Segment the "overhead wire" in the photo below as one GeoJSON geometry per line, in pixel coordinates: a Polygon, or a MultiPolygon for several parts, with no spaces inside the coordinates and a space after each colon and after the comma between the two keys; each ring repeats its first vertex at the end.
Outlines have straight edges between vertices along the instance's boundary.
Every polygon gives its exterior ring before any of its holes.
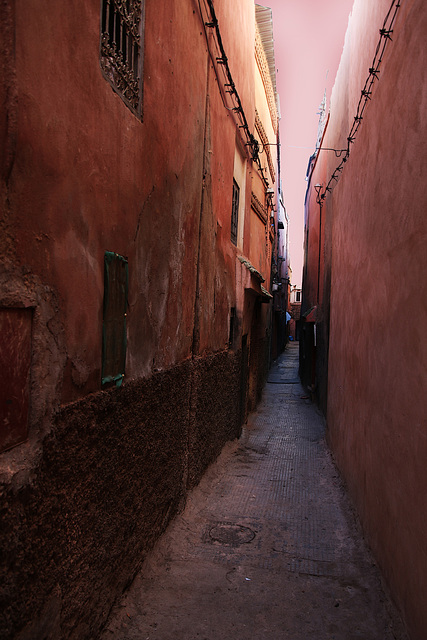
{"type": "Polygon", "coordinates": [[[392,40],[391,36],[398,11],[403,0],[393,0],[384,20],[382,28],[378,30],[380,35],[377,45],[372,63],[369,69],[369,73],[361,92],[356,112],[349,132],[347,138],[347,147],[343,158],[333,172],[324,190],[318,197],[322,203],[338,181],[346,163],[350,155],[351,147],[354,144],[366,110],[368,102],[371,98],[375,81],[379,81],[380,68],[387,45],[392,40]]]}
{"type": "Polygon", "coordinates": [[[222,91],[221,92],[225,108],[234,113],[239,123],[239,129],[243,131],[246,140],[245,144],[250,149],[252,160],[256,163],[266,190],[270,187],[267,177],[263,174],[266,168],[262,167],[261,161],[259,157],[260,152],[260,144],[250,130],[244,109],[238,92],[232,76],[222,39],[218,21],[212,0],[204,0],[205,5],[207,4],[210,16],[208,16],[206,21],[201,7],[200,0],[198,0],[199,8],[202,21],[204,26],[208,49],[214,64],[215,72],[219,81],[216,65],[222,67],[225,77],[223,87],[233,103],[231,107],[227,107],[222,91]],[[215,57],[210,50],[206,28],[212,29],[215,35],[216,45],[218,49],[218,53],[215,57]]]}

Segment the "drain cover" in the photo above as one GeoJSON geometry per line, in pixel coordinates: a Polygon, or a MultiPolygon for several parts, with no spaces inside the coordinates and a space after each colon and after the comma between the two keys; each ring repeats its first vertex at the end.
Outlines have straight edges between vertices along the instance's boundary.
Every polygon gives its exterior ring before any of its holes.
{"type": "Polygon", "coordinates": [[[214,525],[209,531],[209,535],[210,539],[216,542],[234,547],[251,542],[255,537],[255,532],[250,529],[250,528],[235,524],[225,523],[214,525]]]}

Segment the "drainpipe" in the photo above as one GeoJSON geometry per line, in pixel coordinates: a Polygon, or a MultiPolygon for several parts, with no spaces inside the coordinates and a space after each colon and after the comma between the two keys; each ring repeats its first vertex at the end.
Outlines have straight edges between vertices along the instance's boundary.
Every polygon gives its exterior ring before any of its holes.
{"type": "Polygon", "coordinates": [[[320,197],[320,192],[322,188],[322,184],[315,184],[314,188],[317,194],[316,201],[319,205],[319,232],[318,255],[318,265],[317,288],[317,306],[319,305],[320,287],[320,274],[321,252],[322,225],[322,217],[323,201],[321,195],[320,197]]]}
{"type": "Polygon", "coordinates": [[[190,456],[194,439],[195,425],[195,418],[197,410],[198,392],[196,369],[196,358],[199,354],[200,350],[200,282],[201,262],[202,226],[205,203],[206,179],[209,170],[208,149],[209,121],[209,93],[210,59],[208,54],[207,60],[206,96],[205,107],[204,136],[203,147],[202,178],[201,196],[199,218],[197,255],[196,260],[196,274],[195,293],[193,315],[193,331],[191,349],[191,363],[189,401],[188,414],[187,441],[185,454],[183,480],[183,495],[185,496],[194,479],[190,478],[190,456]]]}
{"type": "Polygon", "coordinates": [[[196,285],[194,306],[193,319],[193,333],[191,350],[192,360],[199,353],[200,347],[200,274],[201,265],[200,267],[201,249],[203,212],[205,203],[206,181],[206,177],[208,170],[207,146],[210,98],[209,93],[210,59],[208,54],[207,59],[206,99],[205,104],[204,139],[203,146],[203,171],[201,197],[199,218],[198,239],[196,274],[196,285]]]}

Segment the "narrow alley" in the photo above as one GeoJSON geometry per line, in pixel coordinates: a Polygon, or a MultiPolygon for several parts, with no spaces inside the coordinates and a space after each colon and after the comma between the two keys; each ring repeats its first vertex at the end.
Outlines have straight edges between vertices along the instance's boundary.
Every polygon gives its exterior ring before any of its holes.
{"type": "Polygon", "coordinates": [[[236,640],[403,640],[406,635],[391,603],[382,590],[380,574],[364,542],[354,514],[325,442],[323,417],[305,394],[298,380],[298,343],[290,343],[271,370],[258,410],[250,416],[240,439],[227,444],[217,461],[212,464],[198,486],[189,494],[185,510],[173,522],[146,559],[142,570],[119,605],[113,610],[101,640],[221,640],[225,638],[236,640]]]}
{"type": "Polygon", "coordinates": [[[407,640],[427,640],[427,418],[427,215],[427,66],[426,62],[427,2],[418,0],[273,0],[265,6],[254,0],[30,0],[0,0],[0,100],[0,640],[407,640]]]}

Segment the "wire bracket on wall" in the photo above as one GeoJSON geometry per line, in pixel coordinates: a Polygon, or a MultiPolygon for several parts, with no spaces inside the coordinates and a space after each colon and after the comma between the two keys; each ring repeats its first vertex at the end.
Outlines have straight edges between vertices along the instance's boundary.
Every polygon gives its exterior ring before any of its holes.
{"type": "Polygon", "coordinates": [[[318,151],[332,151],[334,152],[336,157],[339,158],[343,155],[342,154],[347,152],[347,149],[339,149],[322,147],[318,147],[317,150],[318,151]]]}
{"type": "Polygon", "coordinates": [[[334,185],[338,180],[349,157],[350,153],[351,145],[355,143],[358,132],[362,122],[368,101],[371,100],[373,87],[375,81],[379,81],[380,68],[388,42],[392,42],[391,36],[398,11],[401,5],[401,0],[393,0],[385,18],[382,28],[379,31],[380,36],[372,63],[364,87],[362,88],[356,114],[353,119],[353,123],[351,128],[347,137],[347,149],[343,150],[339,150],[340,154],[335,150],[337,157],[341,157],[342,153],[345,154],[340,163],[335,169],[325,187],[323,193],[319,196],[322,200],[326,197],[327,193],[331,193],[334,185]]]}
{"type": "Polygon", "coordinates": [[[392,40],[391,35],[393,32],[393,30],[387,30],[384,28],[382,29],[380,29],[380,34],[381,36],[386,38],[392,40]]]}

